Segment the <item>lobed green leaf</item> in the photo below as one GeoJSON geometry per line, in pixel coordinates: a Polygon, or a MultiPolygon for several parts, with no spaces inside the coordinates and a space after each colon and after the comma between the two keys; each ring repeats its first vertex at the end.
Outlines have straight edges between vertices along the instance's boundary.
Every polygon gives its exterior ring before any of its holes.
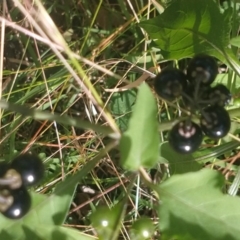
{"type": "Polygon", "coordinates": [[[211,239],[226,240],[224,239],[235,240],[239,239],[240,231],[239,225],[240,217],[239,211],[240,209],[240,199],[236,197],[232,197],[224,194],[221,191],[224,185],[224,178],[216,171],[205,169],[198,172],[184,174],[182,175],[175,175],[158,187],[158,191],[160,198],[160,206],[158,210],[159,214],[159,225],[162,232],[162,239],[170,239],[172,236],[175,239],[190,239],[194,240],[211,239]]]}

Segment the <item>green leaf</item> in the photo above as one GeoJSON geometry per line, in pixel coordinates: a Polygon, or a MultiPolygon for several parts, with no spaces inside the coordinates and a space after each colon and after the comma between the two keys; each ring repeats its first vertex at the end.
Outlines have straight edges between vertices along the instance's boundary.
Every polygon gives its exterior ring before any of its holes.
{"type": "MultiPolygon", "coordinates": [[[[65,219],[74,195],[75,189],[77,183],[75,183],[71,184],[71,179],[66,179],[66,180],[57,185],[56,189],[55,190],[50,196],[46,198],[37,205],[36,206],[36,207],[31,210],[34,211],[29,213],[24,220],[24,221],[28,223],[33,222],[44,224],[50,224],[59,225],[63,223],[65,219]],[[36,213],[37,215],[37,219],[35,215],[36,213]],[[33,212],[35,212],[35,213],[34,215],[33,212]]],[[[32,198],[34,199],[39,198],[35,193],[32,198]]],[[[80,181],[82,177],[80,177],[79,180],[80,181]]]]}
{"type": "Polygon", "coordinates": [[[128,128],[127,127],[129,121],[130,115],[132,111],[132,107],[136,99],[136,91],[135,89],[133,90],[129,90],[124,92],[114,93],[111,99],[111,111],[114,116],[119,127],[122,131],[124,131],[128,128]]]}
{"type": "Polygon", "coordinates": [[[9,233],[3,230],[1,234],[1,239],[8,240],[21,240],[25,239],[38,240],[77,240],[81,239],[82,240],[92,240],[97,239],[73,229],[60,226],[45,225],[37,224],[39,225],[32,224],[31,226],[29,225],[24,225],[24,223],[21,227],[25,237],[21,236],[17,236],[11,237],[13,236],[9,233]]]}
{"type": "MultiPolygon", "coordinates": [[[[53,228],[55,224],[62,224],[70,205],[74,191],[74,184],[73,187],[69,187],[69,189],[65,189],[64,193],[63,190],[61,195],[57,196],[53,194],[51,196],[47,197],[43,195],[37,194],[31,194],[33,201],[32,207],[30,211],[26,216],[19,220],[14,221],[7,219],[0,215],[0,239],[36,239],[31,237],[31,232],[26,229],[34,227],[38,230],[40,226],[43,228],[49,229],[49,232],[53,228]],[[5,237],[8,236],[8,238],[5,237]]],[[[42,235],[46,237],[40,238],[38,239],[52,239],[47,237],[47,232],[43,232],[42,235]]],[[[34,230],[34,235],[36,232],[34,230]]]]}
{"type": "Polygon", "coordinates": [[[240,36],[236,36],[238,37],[235,37],[230,40],[230,44],[237,47],[240,47],[240,36]]]}
{"type": "Polygon", "coordinates": [[[129,126],[128,130],[124,133],[120,141],[121,162],[124,168],[131,171],[136,171],[141,167],[145,167],[150,168],[154,166],[159,158],[158,154],[159,144],[160,142],[158,130],[157,113],[157,107],[154,96],[151,92],[150,88],[144,83],[139,88],[138,94],[135,106],[133,112],[132,116],[129,122],[129,126]]]}
{"type": "Polygon", "coordinates": [[[236,197],[232,197],[228,195],[224,195],[221,191],[224,185],[224,177],[217,172],[209,169],[205,169],[198,172],[184,174],[182,175],[175,175],[158,187],[158,192],[160,197],[159,218],[160,219],[159,224],[162,234],[162,239],[169,239],[172,237],[177,240],[182,239],[189,239],[196,240],[211,239],[226,240],[224,239],[238,240],[240,235],[239,223],[240,219],[239,209],[240,203],[240,199],[236,197]]]}
{"type": "Polygon", "coordinates": [[[23,226],[24,225],[30,228],[36,228],[40,225],[47,228],[51,226],[63,224],[70,205],[71,204],[76,185],[80,182],[82,178],[86,176],[95,166],[104,155],[114,147],[117,146],[115,142],[106,146],[106,148],[99,152],[99,154],[90,161],[86,163],[82,169],[76,174],[66,178],[64,181],[57,185],[54,192],[48,197],[44,195],[38,194],[32,194],[33,203],[31,208],[29,212],[26,216],[21,219],[14,221],[7,219],[0,215],[0,239],[6,239],[5,236],[9,236],[8,240],[9,239],[33,239],[25,234],[23,226]]]}
{"type": "MultiPolygon", "coordinates": [[[[73,229],[60,226],[54,226],[42,225],[44,226],[39,225],[35,227],[37,228],[32,228],[34,234],[35,233],[40,237],[41,237],[42,240],[66,240],[80,240],[78,239],[85,240],[93,240],[97,238],[93,237],[92,237],[81,232],[73,229]]],[[[25,231],[26,235],[29,236],[30,230],[29,232],[25,231]]]]}
{"type": "Polygon", "coordinates": [[[164,58],[167,59],[179,59],[192,56],[197,53],[203,52],[207,54],[214,55],[219,58],[224,59],[223,54],[228,46],[231,24],[232,9],[230,8],[221,14],[216,3],[211,0],[179,0],[173,2],[164,12],[164,13],[152,19],[140,23],[140,26],[142,26],[159,47],[164,58]]]}

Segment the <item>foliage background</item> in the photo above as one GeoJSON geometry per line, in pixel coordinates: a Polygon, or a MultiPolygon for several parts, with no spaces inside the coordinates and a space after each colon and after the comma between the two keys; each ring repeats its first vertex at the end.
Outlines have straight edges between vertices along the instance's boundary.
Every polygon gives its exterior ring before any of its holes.
{"type": "Polygon", "coordinates": [[[238,190],[240,178],[239,163],[239,50],[239,1],[180,0],[176,1],[84,0],[56,1],[3,0],[1,4],[0,96],[1,118],[1,159],[8,162],[16,155],[22,152],[31,151],[39,155],[44,162],[46,169],[45,177],[41,184],[31,191],[33,202],[31,210],[22,220],[10,221],[0,215],[0,239],[186,239],[239,239],[238,212],[239,207],[238,190]],[[181,118],[184,111],[178,103],[168,103],[156,97],[152,87],[153,77],[166,66],[173,66],[185,70],[190,57],[200,52],[204,52],[216,57],[221,71],[216,80],[224,84],[232,91],[233,99],[228,109],[232,122],[232,128],[227,137],[216,142],[205,138],[201,148],[192,155],[180,155],[172,151],[167,142],[167,132],[177,120],[181,118]]]}

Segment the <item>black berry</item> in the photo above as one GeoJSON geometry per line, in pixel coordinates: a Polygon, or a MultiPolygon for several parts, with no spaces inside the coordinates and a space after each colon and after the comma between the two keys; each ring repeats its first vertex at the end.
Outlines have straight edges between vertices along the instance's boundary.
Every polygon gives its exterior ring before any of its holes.
{"type": "Polygon", "coordinates": [[[226,86],[222,84],[219,84],[209,90],[208,95],[209,100],[213,101],[212,102],[212,105],[225,106],[229,104],[231,100],[232,97],[230,92],[226,86]]]}
{"type": "Polygon", "coordinates": [[[13,219],[18,219],[24,216],[29,210],[31,206],[31,199],[30,195],[25,187],[20,187],[22,188],[12,190],[6,189],[1,189],[0,194],[1,198],[5,198],[7,199],[6,203],[0,203],[0,210],[3,215],[8,218],[13,219]]]}
{"type": "Polygon", "coordinates": [[[210,106],[204,109],[203,108],[203,112],[200,118],[200,122],[202,130],[207,136],[214,139],[218,139],[223,137],[226,136],[230,129],[231,125],[231,121],[228,113],[223,107],[219,106],[210,106]]]}
{"type": "Polygon", "coordinates": [[[22,178],[23,184],[25,186],[32,186],[39,182],[43,177],[44,175],[44,166],[40,158],[38,158],[38,156],[32,154],[26,153],[16,157],[12,162],[11,164],[11,168],[17,170],[15,171],[19,172],[22,178]]]}
{"type": "Polygon", "coordinates": [[[177,69],[165,69],[155,77],[154,88],[157,94],[161,97],[166,100],[171,101],[181,96],[182,91],[187,87],[187,83],[186,76],[183,72],[177,69]]]}
{"type": "Polygon", "coordinates": [[[215,79],[218,73],[218,67],[216,62],[214,58],[210,56],[201,54],[194,57],[190,62],[187,69],[187,77],[189,81],[194,83],[196,84],[197,82],[203,85],[210,85],[215,79]]]}
{"type": "Polygon", "coordinates": [[[179,122],[170,130],[169,135],[169,143],[176,152],[183,153],[191,153],[197,150],[198,148],[201,144],[203,137],[201,129],[197,124],[189,120],[184,120],[186,121],[181,121],[179,122]]]}

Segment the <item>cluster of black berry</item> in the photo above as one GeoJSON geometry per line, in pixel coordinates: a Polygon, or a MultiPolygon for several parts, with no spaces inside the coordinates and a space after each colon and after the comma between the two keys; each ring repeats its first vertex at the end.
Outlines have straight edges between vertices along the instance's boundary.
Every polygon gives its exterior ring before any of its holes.
{"type": "Polygon", "coordinates": [[[36,156],[28,153],[17,156],[10,164],[4,162],[0,163],[0,212],[6,217],[12,219],[17,219],[23,217],[29,210],[31,206],[31,198],[27,188],[32,186],[39,182],[43,178],[44,172],[44,166],[41,160],[36,156]]]}
{"type": "Polygon", "coordinates": [[[224,137],[229,132],[231,124],[230,118],[228,113],[224,107],[231,101],[231,94],[227,87],[221,84],[218,84],[213,87],[211,85],[215,79],[218,73],[218,67],[214,57],[202,54],[194,57],[190,62],[187,68],[186,74],[178,69],[165,69],[155,77],[154,86],[156,93],[162,98],[168,101],[173,101],[181,96],[184,108],[190,113],[185,119],[178,122],[169,132],[169,143],[175,151],[182,153],[191,153],[197,150],[201,144],[203,137],[203,133],[210,138],[217,139],[224,137]],[[200,123],[199,125],[192,121],[192,115],[196,115],[200,117],[200,123]]]}

